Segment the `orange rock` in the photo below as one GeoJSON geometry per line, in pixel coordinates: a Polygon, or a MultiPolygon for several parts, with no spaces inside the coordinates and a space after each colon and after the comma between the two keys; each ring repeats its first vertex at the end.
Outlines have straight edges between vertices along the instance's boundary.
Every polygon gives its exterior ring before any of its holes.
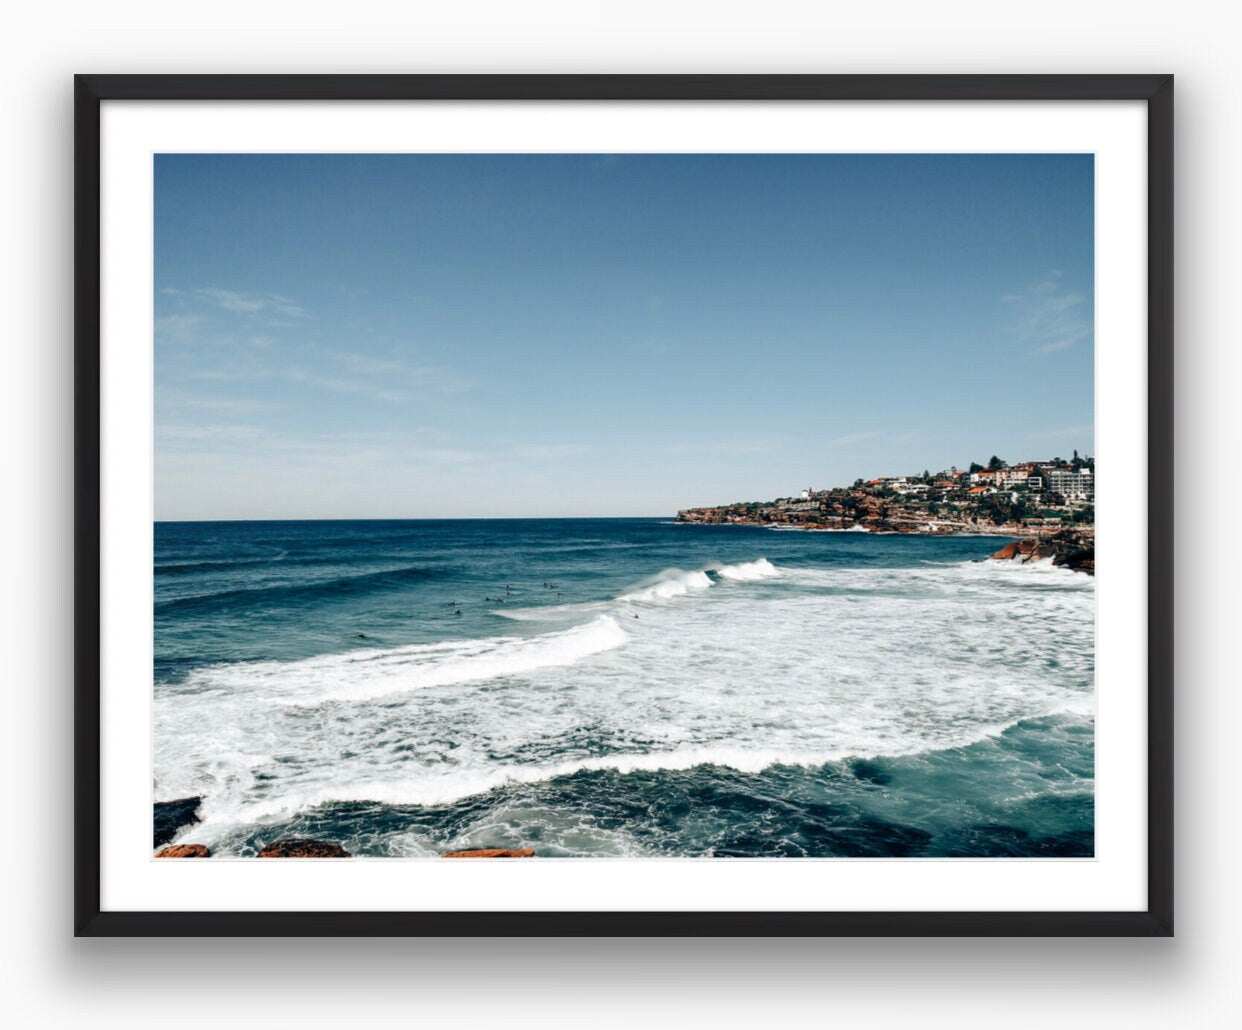
{"type": "Polygon", "coordinates": [[[519,858],[534,857],[534,849],[478,849],[446,853],[441,856],[447,858],[519,858]]]}
{"type": "Polygon", "coordinates": [[[1000,550],[990,556],[994,559],[999,559],[1010,560],[1016,557],[1020,543],[1015,540],[1000,550]]]}
{"type": "Polygon", "coordinates": [[[258,858],[347,858],[352,856],[336,843],[305,839],[284,839],[273,842],[260,851],[258,858]]]}
{"type": "Polygon", "coordinates": [[[206,858],[210,855],[208,848],[201,844],[183,844],[166,847],[155,855],[156,858],[206,858]]]}
{"type": "Polygon", "coordinates": [[[1056,556],[1057,551],[1054,545],[1046,540],[1040,539],[1036,543],[1030,554],[1030,560],[1056,556]]]}

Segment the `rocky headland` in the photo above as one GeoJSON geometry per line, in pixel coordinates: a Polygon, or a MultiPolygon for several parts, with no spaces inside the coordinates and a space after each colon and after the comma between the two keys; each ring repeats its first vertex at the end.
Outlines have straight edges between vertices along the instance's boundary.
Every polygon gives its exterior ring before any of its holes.
{"type": "Polygon", "coordinates": [[[1094,510],[1091,504],[1070,504],[1062,497],[1032,495],[1029,490],[1000,491],[991,486],[967,487],[926,475],[899,482],[900,489],[883,480],[820,491],[804,491],[801,497],[679,510],[675,521],[685,524],[752,526],[775,529],[922,535],[981,535],[1019,538],[991,556],[1021,562],[1051,558],[1054,564],[1094,575],[1094,510]],[[1039,505],[1060,502],[1058,509],[1039,505]]]}
{"type": "Polygon", "coordinates": [[[849,487],[802,490],[799,496],[683,509],[676,514],[677,523],[756,526],[790,529],[932,535],[1045,536],[1064,529],[1084,529],[1094,526],[1095,461],[1092,457],[1082,458],[1075,450],[1073,459],[1029,460],[1010,465],[994,454],[986,466],[973,462],[963,471],[955,466],[940,472],[858,479],[849,487]]]}
{"type": "Polygon", "coordinates": [[[929,535],[955,535],[1038,536],[1052,529],[1044,520],[1012,519],[992,520],[971,509],[937,511],[859,490],[828,491],[814,501],[794,502],[747,503],[680,510],[675,518],[678,523],[710,525],[749,525],[776,528],[929,535]]]}

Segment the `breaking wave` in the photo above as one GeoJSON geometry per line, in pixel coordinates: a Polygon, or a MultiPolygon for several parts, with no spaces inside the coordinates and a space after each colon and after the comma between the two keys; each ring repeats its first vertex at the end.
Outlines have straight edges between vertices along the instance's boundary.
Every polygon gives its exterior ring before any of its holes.
{"type": "Polygon", "coordinates": [[[188,678],[181,691],[220,689],[263,692],[280,702],[297,706],[315,705],[330,701],[361,702],[421,689],[505,678],[569,664],[624,644],[628,638],[615,619],[603,615],[592,622],[562,631],[531,637],[493,637],[320,657],[291,662],[235,663],[201,671],[188,678]]]}
{"type": "Polygon", "coordinates": [[[721,579],[745,582],[756,581],[780,575],[780,571],[764,557],[753,561],[735,564],[712,563],[699,570],[689,571],[674,568],[663,571],[646,585],[622,595],[618,600],[631,601],[651,601],[668,599],[708,589],[714,585],[713,575],[721,579]]]}
{"type": "Polygon", "coordinates": [[[674,569],[664,571],[649,585],[622,595],[619,599],[629,601],[650,601],[668,599],[707,589],[713,585],[712,581],[705,571],[686,571],[674,569]]]}

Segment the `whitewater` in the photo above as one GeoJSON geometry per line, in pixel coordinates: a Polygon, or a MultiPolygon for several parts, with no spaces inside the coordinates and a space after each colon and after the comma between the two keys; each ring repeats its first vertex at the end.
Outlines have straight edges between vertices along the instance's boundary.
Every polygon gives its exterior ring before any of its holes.
{"type": "Polygon", "coordinates": [[[548,857],[1083,857],[1094,848],[1094,580],[1050,565],[989,562],[993,540],[798,534],[676,526],[654,519],[461,522],[157,524],[156,530],[153,800],[202,795],[201,823],[183,830],[178,840],[206,843],[217,857],[248,856],[277,837],[310,836],[337,841],[359,857],[418,858],[467,847],[529,847],[548,857]]]}

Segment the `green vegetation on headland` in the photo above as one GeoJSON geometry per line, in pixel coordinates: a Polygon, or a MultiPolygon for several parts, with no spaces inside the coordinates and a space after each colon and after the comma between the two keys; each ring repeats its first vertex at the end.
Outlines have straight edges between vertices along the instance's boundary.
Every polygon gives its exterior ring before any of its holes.
{"type": "Polygon", "coordinates": [[[1069,528],[1085,533],[1094,529],[1094,458],[1080,458],[1076,450],[1072,460],[1025,461],[1010,465],[994,454],[987,465],[973,463],[964,471],[955,467],[939,472],[856,480],[852,486],[820,490],[804,489],[800,496],[681,510],[676,521],[686,523],[778,526],[790,528],[946,535],[967,533],[1011,536],[1050,535],[1069,528]]]}

